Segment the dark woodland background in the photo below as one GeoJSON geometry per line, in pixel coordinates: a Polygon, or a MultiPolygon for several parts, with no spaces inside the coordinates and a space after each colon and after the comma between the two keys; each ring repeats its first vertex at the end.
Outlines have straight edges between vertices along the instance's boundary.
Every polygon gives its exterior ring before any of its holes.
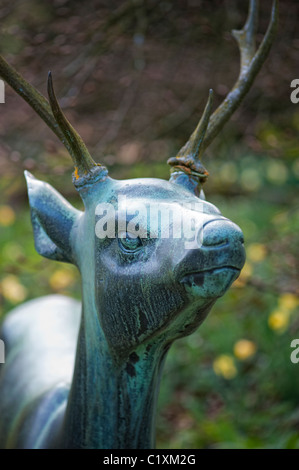
{"type": "MultiPolygon", "coordinates": [[[[196,333],[176,343],[169,354],[162,381],[157,422],[157,446],[161,448],[299,448],[299,365],[290,361],[292,339],[299,337],[298,234],[299,106],[290,101],[290,82],[299,76],[299,2],[281,0],[279,27],[276,39],[268,58],[243,104],[206,152],[202,161],[211,174],[205,186],[206,197],[244,230],[248,260],[240,278],[223,298],[218,301],[206,322],[196,333]]],[[[174,155],[186,141],[199,120],[210,88],[215,90],[215,107],[220,103],[234,83],[239,71],[239,52],[230,31],[242,27],[247,13],[247,2],[239,0],[187,0],[183,1],[131,0],[74,1],[2,0],[0,8],[1,54],[29,81],[45,95],[47,72],[52,71],[57,96],[68,118],[83,138],[95,160],[105,164],[114,178],[155,177],[169,179],[168,158],[174,155]]],[[[72,163],[64,147],[22,99],[6,85],[5,89],[6,103],[0,105],[0,316],[27,299],[56,292],[78,297],[80,279],[74,267],[43,259],[35,253],[23,172],[26,168],[39,178],[48,181],[77,207],[82,207],[71,181],[72,163]]],[[[260,1],[260,20],[257,41],[261,41],[270,17],[271,1],[260,1]]]]}

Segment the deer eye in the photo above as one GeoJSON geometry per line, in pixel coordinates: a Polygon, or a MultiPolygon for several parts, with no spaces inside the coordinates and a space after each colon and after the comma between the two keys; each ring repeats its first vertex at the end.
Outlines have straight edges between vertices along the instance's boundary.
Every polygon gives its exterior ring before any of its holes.
{"type": "Polygon", "coordinates": [[[127,232],[121,232],[118,238],[118,242],[123,251],[128,252],[132,252],[136,251],[142,246],[142,242],[140,238],[141,237],[136,236],[131,233],[127,232]]]}

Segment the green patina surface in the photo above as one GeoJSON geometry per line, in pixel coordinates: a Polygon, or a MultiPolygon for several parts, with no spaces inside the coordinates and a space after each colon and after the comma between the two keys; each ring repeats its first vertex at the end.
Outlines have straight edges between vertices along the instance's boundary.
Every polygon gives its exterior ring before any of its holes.
{"type": "MultiPolygon", "coordinates": [[[[82,312],[67,299],[53,298],[51,302],[41,299],[31,306],[26,304],[10,315],[4,324],[2,336],[7,344],[8,363],[12,360],[14,365],[3,370],[0,386],[3,392],[0,432],[2,446],[24,447],[137,448],[149,448],[155,445],[155,411],[162,368],[167,351],[174,340],[192,333],[204,320],[217,298],[221,297],[238,275],[244,263],[244,250],[241,230],[222,216],[217,208],[204,200],[194,209],[187,209],[182,203],[198,203],[199,199],[181,185],[157,179],[142,179],[119,181],[109,178],[84,188],[82,196],[85,206],[85,212],[77,211],[50,186],[27,174],[28,187],[36,249],[42,255],[50,258],[74,263],[79,269],[82,279],[82,312]],[[163,238],[163,232],[154,238],[145,237],[137,244],[130,236],[100,239],[94,234],[98,217],[96,209],[99,203],[113,201],[115,206],[120,195],[127,198],[128,206],[135,209],[139,204],[150,205],[164,204],[167,208],[182,212],[182,217],[194,217],[196,244],[191,250],[185,247],[186,238],[163,238]],[[12,401],[8,396],[9,383],[17,382],[22,375],[21,388],[17,388],[12,401]],[[21,350],[13,326],[17,321],[22,345],[21,350]],[[62,372],[60,354],[61,348],[66,358],[66,369],[62,372]],[[26,370],[36,372],[29,385],[26,370]],[[73,332],[68,341],[64,336],[66,329],[73,332]],[[27,434],[29,426],[38,431],[27,434]],[[36,331],[30,332],[34,321],[36,331]],[[60,307],[61,301],[66,303],[65,308],[60,307]],[[36,339],[30,342],[33,333],[36,339]],[[17,397],[19,406],[14,406],[17,397]]],[[[141,218],[139,222],[149,228],[149,220],[141,218]]],[[[156,226],[156,219],[150,221],[156,226]]]]}

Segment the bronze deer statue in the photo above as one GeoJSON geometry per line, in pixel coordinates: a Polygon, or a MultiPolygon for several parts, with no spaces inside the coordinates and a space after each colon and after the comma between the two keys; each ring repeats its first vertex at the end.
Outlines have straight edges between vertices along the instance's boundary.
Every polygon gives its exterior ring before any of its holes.
{"type": "Polygon", "coordinates": [[[245,259],[242,231],[236,225],[224,217],[216,207],[205,200],[201,187],[208,174],[199,158],[244,98],[269,52],[277,22],[277,0],[273,3],[270,23],[264,38],[256,51],[257,6],[255,0],[251,0],[248,17],[243,30],[234,32],[241,54],[240,74],[234,86],[221,105],[212,113],[212,90],[200,122],[188,141],[175,157],[168,160],[172,168],[170,180],[144,178],[121,181],[112,179],[103,165],[94,162],[81,138],[66,119],[55,96],[51,74],[48,78],[49,102],[1,58],[0,63],[0,76],[22,96],[54,132],[69,151],[75,166],[73,182],[83,201],[85,210],[80,211],[71,206],[55,189],[26,172],[30,207],[36,249],[41,255],[51,259],[73,263],[78,267],[82,278],[82,308],[79,302],[59,295],[49,296],[26,302],[5,317],[0,335],[6,345],[6,363],[0,365],[0,446],[7,448],[86,448],[123,449],[152,448],[155,444],[155,412],[161,374],[166,354],[174,340],[190,334],[202,323],[217,299],[223,295],[239,274],[245,259]],[[178,236],[171,236],[178,226],[174,221],[180,219],[179,229],[192,220],[190,230],[178,236]],[[162,213],[172,215],[163,227],[162,213]]]}

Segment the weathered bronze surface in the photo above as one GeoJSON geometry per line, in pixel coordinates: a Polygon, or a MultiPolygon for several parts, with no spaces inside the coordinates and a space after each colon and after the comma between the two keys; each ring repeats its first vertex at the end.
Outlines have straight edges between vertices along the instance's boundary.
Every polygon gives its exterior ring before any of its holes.
{"type": "MultiPolygon", "coordinates": [[[[109,178],[107,168],[94,162],[81,139],[65,118],[55,97],[51,75],[48,81],[49,104],[1,58],[0,73],[14,88],[22,89],[21,94],[42,117],[68,148],[75,165],[73,180],[86,208],[82,213],[70,205],[54,188],[26,173],[29,199],[36,249],[41,255],[51,259],[73,263],[78,267],[82,278],[82,304],[62,296],[50,296],[27,302],[9,314],[2,327],[1,336],[6,346],[6,363],[0,366],[0,446],[14,448],[150,448],[155,446],[155,411],[162,369],[167,352],[175,339],[191,334],[204,320],[217,299],[223,295],[239,274],[245,259],[242,231],[223,216],[215,206],[205,200],[200,185],[208,174],[198,160],[204,146],[206,132],[215,133],[215,119],[208,125],[211,106],[209,102],[200,125],[179,154],[170,181],[149,178],[120,181],[109,178]],[[178,238],[165,233],[176,226],[171,218],[163,227],[163,214],[171,214],[183,222],[192,220],[193,243],[183,230],[178,238]],[[107,226],[116,226],[115,236],[98,237],[97,225],[101,219],[103,204],[114,209],[107,218],[107,226]],[[139,214],[138,227],[145,235],[136,237],[129,228],[135,214],[139,214]],[[125,214],[125,220],[120,220],[119,213],[125,214]],[[124,211],[122,205],[126,203],[129,210],[124,211]]],[[[243,49],[243,75],[246,59],[255,58],[253,48],[245,55],[245,39],[238,39],[243,49]]],[[[255,16],[255,1],[251,1],[251,8],[246,30],[250,29],[255,16]]],[[[275,1],[270,31],[277,19],[275,1]]]]}
{"type": "Polygon", "coordinates": [[[204,319],[217,298],[221,296],[237,277],[245,261],[241,230],[222,216],[212,204],[202,200],[201,210],[184,209],[183,203],[198,203],[198,199],[183,187],[159,179],[140,179],[125,181],[115,181],[110,178],[97,182],[84,193],[85,212],[80,212],[73,208],[50,186],[26,173],[36,247],[39,253],[52,259],[72,262],[78,266],[82,277],[82,316],[80,321],[80,307],[74,300],[55,296],[38,299],[21,306],[8,316],[1,334],[7,346],[7,362],[1,376],[1,443],[13,447],[63,447],[146,448],[154,446],[154,421],[155,407],[163,361],[171,344],[175,339],[192,333],[204,319]],[[197,248],[185,249],[186,238],[141,238],[139,244],[127,234],[126,238],[99,239],[95,234],[96,206],[101,202],[111,202],[125,195],[132,210],[141,203],[153,206],[160,203],[176,212],[183,211],[182,217],[194,217],[197,248]],[[79,335],[74,377],[71,383],[78,331],[79,335]]]}

